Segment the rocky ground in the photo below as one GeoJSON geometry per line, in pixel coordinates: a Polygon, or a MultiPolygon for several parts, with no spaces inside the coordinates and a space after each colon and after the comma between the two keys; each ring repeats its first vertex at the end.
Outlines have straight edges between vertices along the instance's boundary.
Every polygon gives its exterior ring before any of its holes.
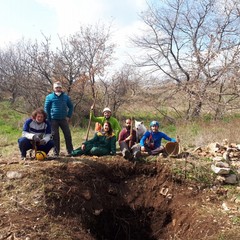
{"type": "Polygon", "coordinates": [[[239,207],[240,189],[237,184],[227,185],[216,181],[216,174],[211,171],[211,164],[204,156],[184,154],[177,157],[144,157],[141,161],[133,163],[126,160],[120,156],[96,157],[83,156],[74,158],[67,158],[63,156],[58,159],[45,161],[27,160],[25,163],[14,157],[0,159],[0,239],[46,239],[115,240],[129,240],[212,239],[240,239],[240,212],[239,207]]]}

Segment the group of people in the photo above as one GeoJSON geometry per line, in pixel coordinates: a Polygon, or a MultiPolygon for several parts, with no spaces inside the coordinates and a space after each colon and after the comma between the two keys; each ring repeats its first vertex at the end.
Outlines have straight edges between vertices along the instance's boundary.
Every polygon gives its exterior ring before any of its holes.
{"type": "Polygon", "coordinates": [[[103,108],[103,116],[97,117],[94,115],[93,108],[91,105],[90,117],[91,121],[98,123],[100,127],[96,131],[93,138],[82,143],[80,147],[74,150],[73,148],[71,132],[69,126],[69,121],[73,113],[73,105],[69,96],[63,92],[62,86],[60,82],[56,82],[53,86],[53,92],[46,96],[44,107],[36,109],[32,114],[31,118],[27,119],[24,124],[23,127],[22,137],[18,139],[19,148],[21,153],[21,158],[25,160],[28,149],[33,149],[43,151],[47,154],[53,147],[54,157],[58,157],[60,152],[60,142],[59,127],[62,130],[65,140],[67,152],[67,156],[92,155],[99,156],[116,154],[116,143],[118,141],[122,155],[126,159],[131,160],[138,160],[141,156],[141,152],[146,152],[150,155],[156,155],[164,151],[164,148],[161,144],[162,139],[169,141],[175,142],[176,140],[159,131],[159,122],[153,120],[150,124],[150,128],[137,143],[137,135],[130,118],[126,119],[124,128],[121,127],[117,119],[113,117],[110,108],[103,108]]]}

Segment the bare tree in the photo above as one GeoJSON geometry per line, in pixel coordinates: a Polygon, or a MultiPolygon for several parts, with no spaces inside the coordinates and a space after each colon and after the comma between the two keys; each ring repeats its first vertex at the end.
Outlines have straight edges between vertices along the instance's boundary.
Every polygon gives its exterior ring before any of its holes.
{"type": "Polygon", "coordinates": [[[134,44],[145,52],[135,63],[139,66],[146,67],[152,72],[161,72],[165,78],[175,82],[180,91],[184,91],[189,100],[188,108],[186,111],[187,118],[199,116],[203,107],[207,102],[211,102],[213,91],[215,96],[215,116],[223,110],[224,101],[231,99],[234,100],[239,96],[237,92],[232,89],[227,91],[226,86],[230,71],[233,75],[233,70],[239,65],[240,43],[239,37],[240,33],[239,23],[240,25],[239,1],[231,0],[215,1],[217,0],[204,0],[200,1],[190,0],[169,0],[162,1],[157,5],[149,6],[148,10],[141,15],[146,27],[144,35],[133,39],[134,44]]]}
{"type": "Polygon", "coordinates": [[[10,46],[4,50],[0,50],[0,87],[1,91],[5,93],[6,95],[11,96],[11,100],[13,104],[14,103],[17,97],[21,95],[19,91],[19,84],[15,84],[18,80],[21,81],[21,76],[23,75],[23,71],[21,62],[21,58],[20,54],[15,46],[10,46]]]}
{"type": "Polygon", "coordinates": [[[111,78],[103,79],[101,81],[101,85],[103,89],[103,105],[106,106],[110,106],[114,114],[115,113],[116,113],[121,106],[124,105],[130,105],[133,101],[134,96],[136,95],[142,80],[142,75],[138,72],[134,68],[127,65],[124,65],[119,71],[115,72],[111,78]]]}
{"type": "Polygon", "coordinates": [[[28,59],[24,60],[26,64],[27,64],[32,68],[35,73],[42,76],[41,78],[43,82],[39,84],[47,84],[52,86],[53,81],[54,67],[55,67],[54,63],[55,55],[52,49],[51,48],[51,38],[44,36],[44,42],[43,40],[40,44],[36,40],[35,43],[33,43],[25,44],[24,49],[27,55],[28,55],[28,59]]]}
{"type": "Polygon", "coordinates": [[[105,71],[106,67],[111,65],[112,56],[115,48],[115,44],[111,43],[110,40],[111,39],[110,26],[106,30],[106,27],[102,25],[98,24],[99,25],[93,26],[81,27],[80,30],[70,37],[70,41],[74,48],[75,53],[78,55],[79,59],[82,59],[82,68],[84,69],[84,73],[90,83],[92,93],[92,97],[95,98],[96,93],[95,92],[96,76],[103,76],[105,71]]]}
{"type": "Polygon", "coordinates": [[[1,61],[0,74],[1,78],[0,85],[2,89],[10,95],[11,93],[12,107],[19,111],[26,112],[31,112],[35,108],[41,106],[46,92],[46,86],[38,83],[42,83],[42,76],[32,67],[31,63],[31,59],[28,54],[25,50],[27,45],[28,47],[31,42],[26,42],[22,40],[17,43],[9,45],[6,49],[0,52],[0,63],[1,61]],[[17,98],[22,100],[20,101],[16,101],[17,98]]]}

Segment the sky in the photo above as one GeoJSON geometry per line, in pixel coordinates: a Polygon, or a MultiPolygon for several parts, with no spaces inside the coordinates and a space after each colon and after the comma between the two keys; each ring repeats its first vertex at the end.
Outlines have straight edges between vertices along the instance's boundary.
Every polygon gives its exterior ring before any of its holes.
{"type": "Polygon", "coordinates": [[[125,58],[130,50],[129,45],[129,38],[138,33],[142,27],[143,23],[138,15],[147,8],[147,3],[158,0],[0,0],[0,47],[3,47],[22,39],[43,40],[43,34],[48,37],[51,36],[52,42],[57,44],[58,40],[58,36],[67,36],[78,31],[80,26],[97,24],[98,22],[106,24],[106,26],[113,25],[112,30],[114,31],[113,40],[117,45],[117,53],[119,58],[125,58]]]}

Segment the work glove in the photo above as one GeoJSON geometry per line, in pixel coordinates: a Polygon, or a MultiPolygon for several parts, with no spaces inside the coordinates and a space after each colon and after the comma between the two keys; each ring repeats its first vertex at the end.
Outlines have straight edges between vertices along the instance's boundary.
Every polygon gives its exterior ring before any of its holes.
{"type": "Polygon", "coordinates": [[[41,139],[40,138],[37,134],[35,134],[32,139],[33,139],[34,142],[39,143],[41,139]]]}
{"type": "Polygon", "coordinates": [[[45,145],[46,143],[47,142],[43,139],[40,140],[40,145],[45,145]]]}

